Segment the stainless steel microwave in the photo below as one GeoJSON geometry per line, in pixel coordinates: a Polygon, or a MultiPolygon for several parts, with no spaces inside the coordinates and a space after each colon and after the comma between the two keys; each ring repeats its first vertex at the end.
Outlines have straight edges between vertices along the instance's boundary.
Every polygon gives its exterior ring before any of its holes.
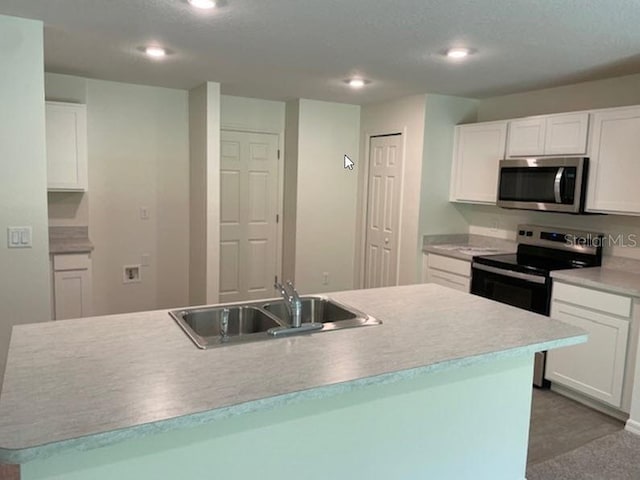
{"type": "Polygon", "coordinates": [[[499,166],[499,174],[497,200],[497,205],[505,208],[572,213],[576,214],[584,212],[586,193],[586,185],[588,170],[588,158],[580,157],[557,157],[553,158],[530,158],[501,160],[499,166]]]}

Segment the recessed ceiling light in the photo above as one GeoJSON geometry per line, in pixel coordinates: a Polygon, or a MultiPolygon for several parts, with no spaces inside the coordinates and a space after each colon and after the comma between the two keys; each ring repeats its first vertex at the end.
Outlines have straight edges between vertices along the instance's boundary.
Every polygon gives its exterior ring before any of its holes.
{"type": "Polygon", "coordinates": [[[369,81],[359,77],[355,77],[344,81],[352,88],[357,89],[358,89],[362,88],[369,83],[371,82],[369,81]]]}
{"type": "Polygon", "coordinates": [[[145,53],[149,56],[155,58],[159,58],[163,57],[167,55],[167,51],[164,48],[156,46],[150,46],[145,48],[145,53]]]}
{"type": "Polygon", "coordinates": [[[471,50],[467,48],[452,48],[446,51],[446,56],[453,59],[459,59],[467,57],[471,52],[471,50]]]}
{"type": "Polygon", "coordinates": [[[216,6],[216,2],[212,0],[188,0],[188,3],[192,6],[199,9],[211,9],[215,7],[216,6]]]}

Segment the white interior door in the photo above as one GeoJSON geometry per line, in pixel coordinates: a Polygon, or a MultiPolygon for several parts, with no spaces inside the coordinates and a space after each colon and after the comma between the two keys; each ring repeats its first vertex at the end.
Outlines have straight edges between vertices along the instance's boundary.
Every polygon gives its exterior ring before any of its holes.
{"type": "Polygon", "coordinates": [[[370,143],[367,213],[367,220],[365,254],[365,288],[371,288],[396,285],[397,281],[401,188],[403,149],[402,135],[398,134],[371,138],[370,143]]]}
{"type": "Polygon", "coordinates": [[[220,302],[230,302],[272,297],[277,267],[277,247],[278,183],[279,168],[278,155],[278,139],[277,135],[243,132],[221,131],[221,233],[220,256],[220,302]]]}

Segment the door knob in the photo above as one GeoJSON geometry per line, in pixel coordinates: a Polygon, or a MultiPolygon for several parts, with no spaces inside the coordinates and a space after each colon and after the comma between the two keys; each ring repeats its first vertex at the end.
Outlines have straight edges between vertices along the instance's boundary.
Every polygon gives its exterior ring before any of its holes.
{"type": "Polygon", "coordinates": [[[385,238],[384,240],[385,244],[388,244],[389,242],[389,238],[385,238]]]}

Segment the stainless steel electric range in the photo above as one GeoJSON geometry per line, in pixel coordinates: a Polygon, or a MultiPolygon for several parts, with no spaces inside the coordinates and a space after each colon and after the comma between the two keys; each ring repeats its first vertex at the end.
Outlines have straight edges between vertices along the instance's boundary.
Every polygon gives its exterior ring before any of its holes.
{"type": "MultiPolygon", "coordinates": [[[[517,238],[518,242],[517,253],[473,257],[472,269],[471,293],[548,316],[550,312],[551,292],[552,283],[550,275],[551,271],[558,270],[600,266],[602,258],[602,246],[604,235],[600,233],[531,225],[519,225],[517,238]]],[[[541,387],[545,386],[544,373],[546,351],[535,355],[534,385],[541,387]]]]}

